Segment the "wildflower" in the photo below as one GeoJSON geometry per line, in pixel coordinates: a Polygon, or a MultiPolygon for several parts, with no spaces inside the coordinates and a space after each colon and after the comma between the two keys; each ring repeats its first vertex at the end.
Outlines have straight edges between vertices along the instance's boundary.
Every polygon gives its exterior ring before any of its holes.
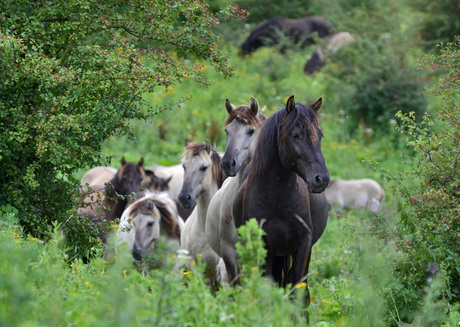
{"type": "Polygon", "coordinates": [[[300,283],[299,283],[295,286],[296,288],[297,289],[305,287],[307,287],[307,283],[306,282],[302,282],[300,283]]]}
{"type": "Polygon", "coordinates": [[[182,275],[187,275],[192,273],[192,271],[186,271],[182,273],[184,274],[182,275]]]}

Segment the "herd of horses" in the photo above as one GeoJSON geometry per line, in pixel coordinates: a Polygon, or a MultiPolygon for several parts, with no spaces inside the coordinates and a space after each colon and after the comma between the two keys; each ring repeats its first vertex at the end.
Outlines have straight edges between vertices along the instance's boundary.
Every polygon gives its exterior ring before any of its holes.
{"type": "Polygon", "coordinates": [[[253,30],[241,46],[241,54],[244,56],[248,55],[255,51],[260,47],[269,45],[276,46],[283,54],[289,44],[294,44],[300,47],[304,47],[313,44],[317,44],[312,55],[306,62],[303,69],[306,76],[310,76],[315,75],[326,63],[328,58],[342,48],[354,41],[354,37],[348,32],[335,32],[332,24],[327,20],[322,17],[315,16],[293,19],[282,17],[278,17],[270,19],[260,25],[253,30]]]}
{"type": "MultiPolygon", "coordinates": [[[[256,218],[265,233],[263,240],[267,250],[264,269],[266,275],[271,277],[279,286],[294,285],[306,280],[313,246],[319,239],[326,228],[331,203],[326,196],[329,184],[338,185],[336,181],[332,182],[321,149],[322,130],[320,126],[318,113],[322,103],[321,97],[311,105],[296,103],[292,95],[283,107],[267,118],[259,107],[258,101],[253,97],[249,105],[234,106],[228,99],[224,105],[228,114],[224,127],[227,136],[225,152],[223,156],[212,147],[209,141],[191,143],[186,140],[181,164],[171,167],[157,166],[145,170],[143,158],[138,162],[128,162],[122,157],[120,168],[100,167],[93,168],[82,177],[82,185],[85,191],[81,198],[82,204],[78,214],[97,220],[104,217],[108,222],[120,218],[117,235],[120,242],[124,242],[135,260],[142,260],[155,251],[156,243],[164,239],[172,251],[185,249],[193,260],[201,255],[201,260],[205,265],[205,273],[213,290],[219,283],[230,285],[238,284],[240,278],[236,245],[239,241],[238,228],[252,218],[256,218]]],[[[381,202],[382,194],[367,193],[360,183],[355,183],[361,191],[357,205],[374,205],[381,202]],[[368,195],[375,198],[363,199],[368,195]]],[[[352,201],[348,199],[330,198],[345,209],[352,201]]],[[[351,187],[344,193],[351,194],[351,187]]]]}

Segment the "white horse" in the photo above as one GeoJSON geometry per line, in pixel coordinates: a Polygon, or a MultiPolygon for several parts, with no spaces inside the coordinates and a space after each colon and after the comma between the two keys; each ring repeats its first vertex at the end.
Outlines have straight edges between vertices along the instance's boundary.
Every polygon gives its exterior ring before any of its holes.
{"type": "Polygon", "coordinates": [[[121,218],[117,235],[119,240],[127,243],[127,248],[136,260],[141,260],[147,255],[153,251],[157,242],[163,237],[169,250],[173,252],[179,248],[179,244],[181,231],[184,227],[184,223],[178,214],[175,202],[170,197],[166,192],[149,192],[147,191],[143,197],[137,200],[124,211],[121,218]]]}
{"type": "Polygon", "coordinates": [[[259,104],[255,98],[251,98],[250,106],[242,105],[236,108],[227,98],[226,103],[226,108],[228,115],[225,125],[225,130],[227,137],[226,150],[221,162],[221,168],[226,175],[235,177],[228,178],[214,196],[209,205],[206,221],[206,236],[210,246],[223,259],[230,284],[234,281],[238,274],[237,259],[237,255],[235,244],[239,241],[239,237],[235,227],[232,213],[233,201],[243,181],[243,174],[245,169],[252,159],[255,149],[259,132],[265,121],[265,117],[259,112],[259,104]]]}
{"type": "Polygon", "coordinates": [[[384,195],[384,190],[377,181],[369,178],[363,179],[349,180],[333,179],[325,191],[325,193],[329,207],[337,206],[340,213],[344,209],[353,209],[363,207],[368,207],[373,212],[379,212],[384,195]]]}
{"type": "Polygon", "coordinates": [[[205,233],[205,225],[208,206],[213,196],[221,186],[225,178],[220,168],[220,156],[216,151],[211,149],[211,144],[206,139],[206,143],[185,143],[185,148],[183,165],[184,171],[184,180],[182,189],[178,197],[179,202],[183,207],[188,208],[196,205],[192,213],[185,223],[184,229],[181,235],[181,247],[189,251],[190,256],[195,259],[200,255],[202,256],[202,261],[206,266],[205,271],[206,277],[210,280],[212,289],[215,285],[217,274],[216,268],[218,264],[220,257],[212,250],[207,241],[205,233]]]}

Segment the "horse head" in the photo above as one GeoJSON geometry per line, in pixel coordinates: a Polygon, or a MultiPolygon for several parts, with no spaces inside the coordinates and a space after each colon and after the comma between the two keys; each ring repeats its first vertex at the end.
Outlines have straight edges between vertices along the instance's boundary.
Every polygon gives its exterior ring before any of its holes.
{"type": "Polygon", "coordinates": [[[140,188],[144,190],[167,192],[169,191],[169,182],[171,181],[172,177],[171,175],[169,178],[162,178],[156,175],[153,170],[147,169],[145,171],[145,175],[141,183],[140,188]]]}
{"type": "Polygon", "coordinates": [[[140,190],[142,181],[145,175],[143,167],[144,160],[141,158],[138,163],[131,162],[127,162],[124,157],[121,160],[122,167],[117,171],[117,173],[112,181],[115,190],[118,194],[127,195],[131,195],[136,193],[140,190]]]}
{"type": "Polygon", "coordinates": [[[213,162],[211,158],[213,151],[210,143],[207,139],[205,143],[189,143],[186,139],[183,165],[184,171],[184,178],[182,190],[178,196],[178,200],[181,206],[185,208],[190,208],[196,204],[196,200],[200,195],[203,190],[207,189],[212,182],[213,176],[213,162]]]}
{"type": "MultiPolygon", "coordinates": [[[[148,200],[139,202],[139,206],[133,214],[134,217],[132,221],[135,232],[135,237],[132,252],[134,259],[138,260],[142,260],[146,254],[154,249],[154,243],[160,236],[160,221],[161,217],[159,211],[152,200],[148,200]]],[[[136,203],[132,205],[137,205],[137,201],[136,203]]]]}
{"type": "Polygon", "coordinates": [[[227,135],[226,148],[224,156],[222,158],[220,166],[223,172],[228,176],[235,176],[239,171],[242,166],[247,166],[251,159],[255,151],[257,138],[265,118],[259,109],[259,105],[256,99],[252,96],[250,106],[243,105],[236,108],[227,98],[225,105],[228,115],[225,125],[225,131],[227,135]]]}
{"type": "Polygon", "coordinates": [[[330,180],[330,176],[321,150],[321,139],[323,134],[319,124],[318,113],[322,103],[321,97],[314,103],[309,106],[299,103],[295,103],[293,95],[287,101],[285,109],[277,113],[282,116],[278,134],[278,150],[281,163],[285,168],[295,171],[307,184],[309,191],[313,193],[320,193],[324,191],[328,185],[330,180]]]}

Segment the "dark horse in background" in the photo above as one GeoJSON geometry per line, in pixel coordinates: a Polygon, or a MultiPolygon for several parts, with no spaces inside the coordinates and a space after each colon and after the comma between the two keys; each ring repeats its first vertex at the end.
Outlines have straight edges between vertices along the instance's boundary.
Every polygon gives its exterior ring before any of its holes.
{"type": "MultiPolygon", "coordinates": [[[[264,241],[267,252],[265,264],[265,273],[273,278],[280,286],[293,285],[304,282],[307,278],[312,247],[322,235],[326,227],[328,215],[327,203],[324,192],[330,181],[330,176],[321,149],[322,130],[319,125],[318,111],[322,102],[321,98],[309,106],[294,102],[294,95],[288,99],[285,107],[276,112],[268,119],[260,132],[256,149],[252,162],[247,169],[247,176],[233,203],[233,212],[236,228],[255,217],[265,232],[264,241]]],[[[307,304],[310,297],[307,289],[307,304]]]]}
{"type": "MultiPolygon", "coordinates": [[[[258,26],[249,36],[242,45],[241,49],[243,55],[250,54],[260,47],[271,44],[275,45],[280,43],[280,32],[281,32],[292,40],[293,43],[305,46],[315,43],[314,38],[314,33],[316,32],[319,38],[324,38],[332,33],[332,27],[331,23],[322,17],[313,16],[311,17],[307,17],[295,19],[291,19],[282,17],[273,18],[258,26]]],[[[281,48],[282,53],[285,48],[281,48]]]]}
{"type": "Polygon", "coordinates": [[[81,206],[78,210],[78,215],[81,216],[83,215],[89,217],[90,219],[105,218],[108,223],[117,218],[120,218],[127,205],[133,198],[140,189],[141,183],[145,176],[143,165],[144,161],[142,157],[138,163],[126,161],[124,157],[121,160],[121,166],[109,181],[103,184],[88,183],[90,189],[85,191],[81,196],[82,200],[81,206]]]}

